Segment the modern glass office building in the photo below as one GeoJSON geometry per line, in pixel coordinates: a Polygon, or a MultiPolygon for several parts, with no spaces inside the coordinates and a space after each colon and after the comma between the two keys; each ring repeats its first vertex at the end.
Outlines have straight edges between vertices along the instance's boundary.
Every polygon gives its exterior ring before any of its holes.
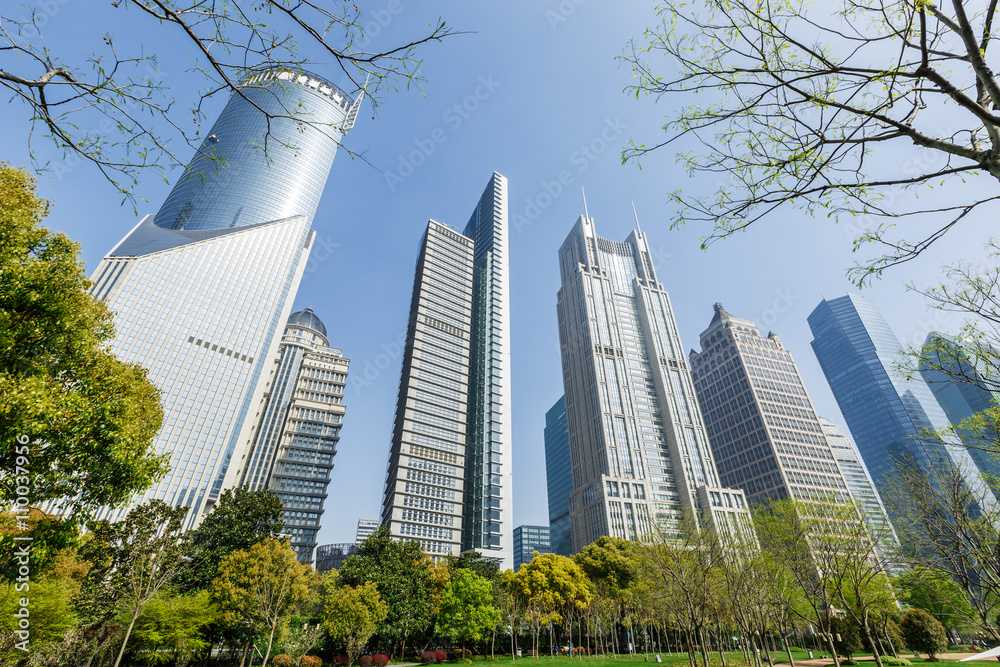
{"type": "MultiPolygon", "coordinates": [[[[170,456],[170,473],[132,503],[157,498],[171,505],[191,507],[185,525],[190,528],[212,507],[222,490],[240,482],[260,415],[267,377],[278,350],[280,331],[287,320],[313,242],[312,221],[342,135],[350,129],[360,104],[322,78],[303,72],[269,71],[255,74],[234,94],[157,215],[145,217],[99,264],[92,277],[92,292],[115,313],[116,336],[111,349],[122,360],[142,365],[162,392],[165,419],[154,444],[156,451],[170,456]],[[307,124],[288,117],[292,109],[306,117],[307,124]]],[[[130,507],[102,511],[101,518],[121,519],[130,507]]]]}
{"type": "Polygon", "coordinates": [[[539,554],[551,553],[549,528],[545,526],[522,525],[515,528],[513,534],[514,560],[513,569],[516,573],[522,565],[531,561],[536,550],[539,554]]]}
{"type": "MultiPolygon", "coordinates": [[[[924,361],[920,366],[920,375],[927,383],[951,424],[957,428],[962,421],[995,405],[997,400],[995,388],[1000,387],[998,380],[982,368],[978,368],[965,352],[961,343],[938,332],[931,332],[926,338],[923,348],[924,361]]],[[[969,454],[982,472],[1000,480],[1000,456],[992,451],[1000,437],[995,433],[979,434],[967,430],[958,433],[968,448],[969,454]],[[986,437],[990,442],[985,441],[982,435],[986,437]]]]}
{"type": "Polygon", "coordinates": [[[550,541],[551,552],[568,557],[573,554],[569,508],[569,495],[573,489],[572,466],[570,461],[569,438],[566,416],[565,396],[563,396],[546,412],[545,419],[544,437],[550,541]]]}
{"type": "Polygon", "coordinates": [[[853,441],[832,421],[820,417],[819,422],[854,500],[859,506],[870,531],[878,537],[878,547],[883,554],[888,555],[894,545],[899,543],[879,493],[862,458],[853,441]]]}
{"type": "Polygon", "coordinates": [[[948,426],[948,420],[926,383],[921,378],[903,379],[893,369],[901,358],[902,346],[874,304],[860,295],[848,295],[835,299],[822,301],[807,318],[814,337],[812,347],[877,488],[883,495],[890,493],[897,459],[909,459],[926,469],[945,469],[952,466],[962,472],[972,488],[981,488],[977,468],[965,448],[956,441],[942,443],[922,437],[922,429],[938,429],[948,426]]]}
{"type": "Polygon", "coordinates": [[[733,316],[716,303],[714,317],[700,336],[701,352],[691,351],[689,357],[695,386],[722,485],[743,489],[752,504],[787,498],[803,501],[821,501],[852,502],[851,493],[825,435],[791,354],[774,332],[764,337],[754,322],[733,316]]]}
{"type": "Polygon", "coordinates": [[[737,489],[721,488],[667,292],[658,281],[645,236],[637,229],[622,243],[598,237],[591,218],[580,217],[559,251],[562,287],[556,296],[573,486],[569,501],[574,553],[604,534],[638,541],[658,531],[667,536],[680,534],[687,518],[726,532],[750,530],[745,495],[737,489]]]}
{"type": "Polygon", "coordinates": [[[431,220],[423,238],[416,270],[381,519],[395,538],[419,541],[425,552],[436,558],[474,550],[499,560],[502,568],[512,564],[512,535],[508,264],[507,181],[495,172],[462,233],[431,220]]]}
{"type": "Polygon", "coordinates": [[[345,411],[343,395],[350,363],[339,349],[330,347],[325,326],[309,307],[290,316],[268,379],[259,423],[245,463],[242,484],[252,491],[266,487],[282,501],[285,530],[300,561],[310,563],[319,529],[345,411]]]}

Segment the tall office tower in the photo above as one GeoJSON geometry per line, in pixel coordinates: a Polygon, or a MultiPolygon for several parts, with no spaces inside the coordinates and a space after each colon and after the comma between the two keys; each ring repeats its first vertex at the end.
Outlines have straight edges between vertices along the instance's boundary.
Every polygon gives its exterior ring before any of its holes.
{"type": "Polygon", "coordinates": [[[972,488],[981,489],[989,498],[990,492],[982,488],[977,468],[965,448],[958,441],[941,442],[921,437],[921,429],[947,427],[947,419],[926,383],[921,378],[901,379],[893,370],[902,353],[902,347],[873,303],[862,296],[849,295],[822,301],[807,318],[814,337],[812,347],[876,486],[882,495],[890,493],[897,459],[911,459],[924,469],[958,469],[972,488]]]}
{"type": "MultiPolygon", "coordinates": [[[[957,428],[962,421],[995,405],[1000,383],[990,372],[970,359],[960,342],[937,332],[931,332],[926,338],[923,348],[924,361],[920,365],[920,376],[927,382],[951,424],[957,428]]],[[[1000,436],[988,429],[986,433],[979,434],[966,430],[960,432],[960,436],[968,448],[969,454],[981,471],[995,477],[1000,477],[1000,456],[990,451],[1000,436]]]]}
{"type": "Polygon", "coordinates": [[[301,562],[310,562],[322,516],[345,408],[342,402],[350,361],[343,358],[341,350],[329,347],[326,328],[310,308],[291,314],[289,318],[268,378],[259,421],[246,461],[241,483],[252,491],[267,488],[282,501],[285,530],[301,562]]]}
{"type": "MultiPolygon", "coordinates": [[[[312,74],[265,70],[250,77],[230,100],[158,213],[144,218],[100,263],[93,274],[93,293],[115,313],[116,336],[111,349],[121,360],[142,365],[162,392],[165,419],[153,445],[158,453],[170,455],[170,473],[133,501],[135,505],[153,497],[175,506],[191,506],[184,526],[193,526],[214,504],[222,490],[241,480],[263,397],[266,372],[277,352],[280,327],[286,322],[314,239],[311,225],[341,137],[351,128],[360,104],[328,82],[312,74]],[[287,116],[292,113],[311,122],[301,123],[287,116]]],[[[102,511],[101,518],[121,519],[130,507],[102,511]]]]}
{"type": "Polygon", "coordinates": [[[363,518],[358,520],[355,543],[359,545],[379,527],[380,523],[378,519],[367,519],[363,518]]]}
{"type": "Polygon", "coordinates": [[[557,306],[573,486],[569,506],[574,553],[603,535],[642,540],[657,530],[672,536],[683,530],[686,516],[724,532],[750,527],[744,492],[720,487],[667,292],[657,280],[645,235],[635,230],[623,244],[598,237],[591,218],[580,217],[559,251],[562,285],[557,298],[557,306]]]}
{"type": "Polygon", "coordinates": [[[508,264],[507,185],[505,177],[494,173],[462,234],[432,219],[423,238],[417,264],[381,519],[395,538],[420,541],[422,548],[434,558],[473,550],[500,560],[503,568],[512,564],[512,531],[508,264]]]}
{"type": "Polygon", "coordinates": [[[550,534],[548,526],[539,526],[523,525],[515,528],[513,534],[514,559],[513,570],[518,571],[520,566],[531,561],[533,557],[533,552],[544,553],[551,553],[550,544],[550,534]]]}
{"type": "Polygon", "coordinates": [[[567,426],[565,396],[562,396],[545,415],[544,440],[550,536],[550,548],[552,552],[560,555],[569,556],[573,554],[569,508],[569,495],[573,487],[569,448],[569,436],[567,426]]]}
{"type": "Polygon", "coordinates": [[[743,489],[752,505],[778,499],[853,501],[850,492],[821,426],[792,357],[774,332],[764,337],[752,321],[734,317],[716,302],[713,319],[700,336],[701,352],[691,351],[689,357],[695,386],[722,484],[743,489]]]}
{"type": "Polygon", "coordinates": [[[869,530],[878,537],[878,547],[896,545],[898,541],[882,500],[855,444],[839,427],[830,420],[820,417],[819,422],[854,500],[860,507],[869,530]]]}

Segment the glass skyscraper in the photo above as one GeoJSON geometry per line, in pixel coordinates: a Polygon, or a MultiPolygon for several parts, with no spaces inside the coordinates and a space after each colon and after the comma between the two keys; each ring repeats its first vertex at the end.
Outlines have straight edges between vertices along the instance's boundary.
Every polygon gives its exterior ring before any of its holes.
{"type": "Polygon", "coordinates": [[[435,558],[474,550],[500,560],[502,568],[512,563],[511,441],[507,180],[495,172],[462,233],[431,219],[423,238],[416,270],[383,504],[382,522],[395,538],[419,541],[423,550],[435,558]]]}
{"type": "MultiPolygon", "coordinates": [[[[923,347],[923,354],[926,361],[920,365],[920,375],[928,384],[951,424],[956,427],[964,420],[995,405],[997,398],[996,393],[987,388],[998,386],[996,378],[989,375],[987,371],[977,367],[963,350],[961,343],[937,332],[930,332],[923,347]]],[[[976,433],[967,431],[958,433],[968,447],[969,454],[981,471],[1000,479],[1000,455],[992,451],[1000,437],[995,433],[984,434],[990,441],[985,441],[976,433]]]]}
{"type": "MultiPolygon", "coordinates": [[[[154,442],[156,452],[170,456],[170,472],[132,503],[156,498],[174,506],[191,506],[185,525],[191,527],[212,507],[222,490],[238,483],[244,477],[244,458],[253,440],[270,364],[277,354],[280,329],[287,320],[314,238],[311,225],[341,137],[350,129],[360,105],[332,84],[312,74],[282,70],[255,73],[232,97],[156,216],[146,216],[99,264],[92,277],[92,292],[115,313],[116,337],[110,349],[122,360],[142,365],[162,392],[165,421],[154,442]]],[[[120,519],[130,507],[102,511],[100,518],[120,519]]]]}
{"type": "Polygon", "coordinates": [[[733,316],[716,303],[713,319],[700,337],[701,352],[690,351],[690,359],[693,379],[722,484],[743,489],[752,504],[787,498],[806,501],[830,500],[849,504],[853,499],[791,355],[777,335],[762,336],[754,322],[733,316]]]}
{"type": "Polygon", "coordinates": [[[266,487],[282,501],[285,530],[300,561],[310,562],[319,530],[345,408],[342,402],[349,364],[340,350],[330,347],[325,326],[309,307],[289,317],[267,384],[264,404],[251,448],[243,465],[244,472],[241,484],[253,491],[266,487]]]}
{"type": "Polygon", "coordinates": [[[687,518],[727,533],[751,530],[743,491],[721,488],[667,292],[658,281],[645,236],[637,229],[622,243],[598,237],[592,218],[580,217],[559,251],[562,287],[556,296],[573,486],[569,502],[574,553],[604,534],[638,541],[658,532],[667,537],[679,535],[687,518]]]}
{"type": "Polygon", "coordinates": [[[910,380],[899,377],[893,368],[901,358],[902,347],[874,304],[866,298],[853,294],[820,303],[807,319],[814,337],[812,347],[867,467],[880,492],[884,495],[891,492],[896,460],[906,459],[914,461],[924,469],[946,469],[952,466],[963,474],[972,488],[981,488],[978,470],[964,447],[958,442],[941,442],[922,437],[922,429],[938,429],[948,426],[947,419],[926,383],[920,377],[910,380]]]}
{"type": "Polygon", "coordinates": [[[553,553],[569,556],[573,554],[569,508],[569,495],[573,489],[572,468],[570,461],[569,435],[567,426],[565,396],[562,396],[545,414],[544,440],[550,537],[550,547],[553,553]]]}
{"type": "Polygon", "coordinates": [[[880,495],[860,454],[852,440],[832,421],[820,417],[819,422],[855,502],[859,505],[869,530],[878,536],[878,545],[883,553],[888,554],[885,548],[896,545],[898,541],[880,495]]]}
{"type": "Polygon", "coordinates": [[[514,558],[513,571],[519,570],[520,566],[531,561],[535,552],[542,553],[551,553],[550,544],[550,534],[548,526],[539,526],[524,525],[515,527],[513,535],[514,558]]]}

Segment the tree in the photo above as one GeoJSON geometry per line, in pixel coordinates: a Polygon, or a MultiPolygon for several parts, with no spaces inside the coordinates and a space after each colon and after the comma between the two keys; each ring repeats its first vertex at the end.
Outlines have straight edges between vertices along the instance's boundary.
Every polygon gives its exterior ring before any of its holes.
{"type": "Polygon", "coordinates": [[[918,256],[976,209],[996,200],[996,180],[1000,179],[1000,115],[1000,86],[988,62],[997,5],[954,0],[942,8],[930,2],[844,1],[837,6],[818,6],[803,2],[763,3],[747,0],[708,0],[699,3],[665,0],[657,8],[661,21],[630,44],[621,60],[632,69],[634,83],[626,87],[628,94],[681,98],[665,124],[666,137],[648,144],[632,142],[622,159],[635,161],[670,144],[679,145],[679,159],[691,175],[715,181],[714,190],[689,194],[676,191],[669,196],[677,208],[673,224],[704,223],[710,226],[702,247],[745,229],[776,210],[792,207],[852,224],[856,249],[870,243],[885,251],[851,271],[860,284],[887,268],[918,256]],[[901,207],[902,193],[969,181],[973,188],[951,188],[947,202],[901,207]],[[924,230],[923,217],[933,224],[931,234],[914,241],[894,237],[892,229],[896,220],[924,230]],[[893,149],[917,146],[911,159],[902,161],[893,149]],[[665,58],[676,73],[661,75],[664,65],[654,58],[665,58]]]}
{"type": "Polygon", "coordinates": [[[199,654],[210,648],[209,634],[211,628],[218,620],[220,613],[212,601],[210,591],[199,590],[188,594],[180,595],[162,591],[146,605],[135,626],[135,641],[141,650],[163,660],[170,660],[179,665],[186,664],[199,654]]]}
{"type": "Polygon", "coordinates": [[[572,559],[556,554],[536,554],[530,562],[522,565],[516,576],[523,596],[527,603],[529,613],[536,626],[536,639],[539,625],[550,624],[550,644],[554,646],[551,625],[563,625],[567,617],[588,606],[593,595],[591,583],[582,570],[572,559]]]}
{"type": "Polygon", "coordinates": [[[380,596],[374,583],[368,582],[359,586],[343,586],[331,589],[325,596],[322,616],[324,626],[333,640],[346,642],[348,657],[348,666],[353,665],[361,650],[387,616],[389,611],[387,604],[380,596]]]}
{"type": "Polygon", "coordinates": [[[963,590],[948,576],[939,571],[917,566],[901,573],[894,578],[893,584],[900,601],[909,606],[929,613],[947,629],[953,629],[976,623],[975,614],[963,590]]]}
{"type": "Polygon", "coordinates": [[[268,662],[277,632],[290,615],[313,598],[316,573],[311,566],[300,564],[287,541],[268,540],[254,545],[245,551],[237,551],[223,558],[211,589],[215,601],[230,620],[244,624],[256,633],[267,633],[267,647],[262,653],[264,665],[268,662]]]}
{"type": "Polygon", "coordinates": [[[861,636],[858,625],[850,619],[838,618],[836,617],[831,620],[831,631],[834,635],[834,643],[839,654],[851,659],[854,653],[861,651],[863,647],[861,636]]]}
{"type": "Polygon", "coordinates": [[[500,611],[493,605],[493,584],[469,568],[461,568],[455,572],[445,588],[437,619],[437,632],[450,637],[454,641],[461,642],[464,648],[465,642],[470,641],[475,642],[481,639],[484,631],[497,625],[501,619],[500,611]]]}
{"type": "MultiPolygon", "coordinates": [[[[72,550],[79,542],[79,526],[74,522],[49,515],[37,508],[31,507],[25,512],[8,512],[0,513],[0,548],[5,553],[16,554],[20,547],[18,538],[31,536],[30,548],[31,570],[32,576],[36,578],[45,573],[57,564],[59,556],[68,550],[72,550]]],[[[18,562],[12,558],[0,565],[0,580],[14,581],[17,577],[18,562]]]]}
{"type": "Polygon", "coordinates": [[[122,643],[114,663],[114,667],[120,664],[136,622],[146,606],[175,575],[184,562],[178,534],[188,507],[171,507],[159,500],[154,499],[131,510],[123,521],[114,523],[103,521],[91,522],[89,539],[81,547],[80,554],[92,564],[83,582],[77,604],[92,621],[104,626],[115,616],[121,615],[126,627],[122,643]]]}
{"type": "Polygon", "coordinates": [[[235,488],[224,491],[213,509],[196,528],[186,534],[187,556],[192,559],[189,565],[180,572],[173,583],[181,591],[208,589],[215,577],[221,562],[228,555],[237,551],[244,551],[261,542],[278,538],[284,529],[281,500],[265,489],[252,492],[244,488],[235,488]]]}
{"type": "Polygon", "coordinates": [[[637,577],[636,566],[637,568],[635,542],[608,536],[601,536],[594,542],[588,545],[575,555],[574,559],[591,581],[612,596],[618,596],[631,587],[637,577]]]}
{"type": "Polygon", "coordinates": [[[928,613],[920,610],[910,610],[905,613],[900,623],[900,628],[907,646],[914,651],[928,654],[928,661],[937,661],[935,654],[942,652],[947,648],[947,640],[944,627],[928,613]]]}
{"type": "Polygon", "coordinates": [[[347,558],[338,573],[341,584],[348,586],[360,586],[370,581],[375,584],[381,598],[386,602],[389,612],[377,630],[377,635],[388,641],[398,638],[401,656],[410,637],[430,628],[435,604],[435,581],[430,560],[421,551],[419,543],[395,541],[391,538],[387,527],[381,526],[363,542],[359,549],[360,553],[347,558]]]}
{"type": "MultiPolygon", "coordinates": [[[[44,136],[73,161],[93,164],[119,191],[129,197],[144,170],[153,169],[162,175],[169,167],[183,163],[169,141],[173,136],[196,148],[201,142],[199,129],[206,100],[213,95],[240,94],[240,82],[251,72],[263,69],[300,69],[315,61],[329,63],[340,78],[377,100],[381,93],[421,80],[416,48],[454,34],[442,19],[414,39],[369,52],[365,47],[376,32],[366,33],[364,17],[356,4],[339,0],[329,3],[237,0],[120,0],[95,9],[97,24],[111,24],[129,9],[135,21],[126,38],[118,39],[106,33],[90,54],[67,52],[60,44],[44,40],[40,30],[49,22],[40,5],[21,21],[5,12],[0,18],[0,49],[10,56],[9,65],[0,69],[0,84],[25,105],[30,118],[41,130],[27,134],[35,168],[47,168],[46,160],[35,155],[32,137],[44,136]],[[168,89],[159,70],[159,58],[134,37],[158,28],[165,36],[176,35],[172,48],[192,63],[183,79],[168,89]],[[178,104],[171,93],[185,90],[198,93],[178,104]]],[[[295,109],[286,116],[300,123],[315,123],[295,109]]]]}
{"type": "Polygon", "coordinates": [[[0,476],[0,505],[24,507],[64,498],[59,514],[82,520],[102,505],[120,505],[158,480],[166,471],[166,457],[156,455],[151,444],[163,418],[158,393],[140,366],[121,362],[106,349],[114,334],[111,311],[91,296],[76,243],[39,225],[49,205],[34,195],[34,181],[22,171],[0,163],[0,444],[0,458],[8,463],[7,474],[0,476]]]}
{"type": "Polygon", "coordinates": [[[997,546],[1000,541],[1000,510],[986,485],[970,485],[962,471],[950,466],[936,466],[929,470],[922,469],[914,461],[900,460],[897,464],[893,492],[884,496],[899,535],[902,560],[911,567],[919,567],[952,581],[965,595],[974,612],[977,626],[996,640],[1000,640],[1000,629],[995,621],[1000,607],[1000,562],[996,557],[997,546]]]}
{"type": "Polygon", "coordinates": [[[511,653],[512,661],[516,659],[516,637],[526,609],[524,597],[521,593],[519,582],[513,570],[505,570],[500,573],[498,580],[494,585],[494,599],[503,621],[509,630],[511,642],[511,653]]]}

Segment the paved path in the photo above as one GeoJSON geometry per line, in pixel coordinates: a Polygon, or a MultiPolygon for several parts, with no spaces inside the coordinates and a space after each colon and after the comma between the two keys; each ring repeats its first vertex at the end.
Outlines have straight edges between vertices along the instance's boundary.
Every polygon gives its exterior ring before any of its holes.
{"type": "MultiPolygon", "coordinates": [[[[796,659],[795,663],[796,667],[826,667],[833,664],[833,659],[800,660],[796,659]]],[[[963,653],[948,653],[938,654],[937,657],[948,660],[956,660],[976,654],[971,652],[963,653]]],[[[874,659],[869,657],[856,658],[858,662],[869,662],[874,663],[874,659]]],[[[903,658],[912,658],[912,654],[899,654],[903,658]]],[[[995,662],[997,658],[984,658],[981,660],[991,661],[995,662]]],[[[783,664],[787,665],[787,662],[783,664]]]]}

